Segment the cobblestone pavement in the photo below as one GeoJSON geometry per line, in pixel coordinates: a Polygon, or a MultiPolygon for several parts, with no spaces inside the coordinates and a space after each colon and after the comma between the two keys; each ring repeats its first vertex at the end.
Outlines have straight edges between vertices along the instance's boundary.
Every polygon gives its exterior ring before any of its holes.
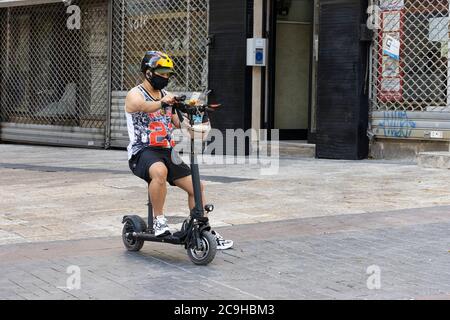
{"type": "Polygon", "coordinates": [[[117,237],[7,245],[0,246],[0,299],[450,299],[450,206],[431,208],[306,218],[254,224],[245,224],[217,229],[222,233],[236,240],[234,249],[218,253],[215,260],[207,267],[199,267],[191,263],[182,247],[147,242],[141,252],[135,253],[126,252],[122,246],[121,239],[117,237]],[[80,268],[80,289],[67,290],[68,269],[71,265],[80,268]],[[368,281],[375,275],[366,272],[372,267],[379,271],[379,282],[368,281]],[[379,283],[379,289],[369,290],[368,283],[379,283]]]}

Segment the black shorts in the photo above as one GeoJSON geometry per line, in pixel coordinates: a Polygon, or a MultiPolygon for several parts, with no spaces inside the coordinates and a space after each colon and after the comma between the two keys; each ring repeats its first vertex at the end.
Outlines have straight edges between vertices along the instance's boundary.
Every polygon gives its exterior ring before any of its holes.
{"type": "Polygon", "coordinates": [[[171,186],[175,186],[174,181],[181,178],[186,177],[191,175],[190,167],[183,162],[176,152],[170,149],[147,147],[132,157],[129,161],[129,166],[133,174],[150,183],[151,179],[149,175],[149,169],[154,163],[159,162],[164,163],[168,170],[167,180],[171,186]],[[174,157],[176,161],[172,161],[172,152],[174,157]]]}

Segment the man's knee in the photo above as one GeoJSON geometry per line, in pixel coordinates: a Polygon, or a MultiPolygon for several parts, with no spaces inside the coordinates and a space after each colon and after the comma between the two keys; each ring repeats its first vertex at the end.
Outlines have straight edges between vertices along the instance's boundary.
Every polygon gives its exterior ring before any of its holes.
{"type": "Polygon", "coordinates": [[[149,170],[149,172],[151,180],[159,184],[165,184],[166,182],[168,171],[165,165],[161,163],[157,163],[157,164],[151,166],[149,170]]]}

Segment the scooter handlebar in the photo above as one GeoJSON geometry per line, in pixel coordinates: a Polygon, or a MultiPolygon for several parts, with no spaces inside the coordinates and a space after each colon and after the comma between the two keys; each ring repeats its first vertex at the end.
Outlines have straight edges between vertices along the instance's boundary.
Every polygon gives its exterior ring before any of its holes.
{"type": "Polygon", "coordinates": [[[221,104],[203,105],[191,105],[184,102],[186,100],[186,96],[182,96],[175,97],[176,102],[171,106],[174,108],[184,113],[191,114],[196,114],[199,112],[211,112],[215,111],[222,106],[221,104]]]}

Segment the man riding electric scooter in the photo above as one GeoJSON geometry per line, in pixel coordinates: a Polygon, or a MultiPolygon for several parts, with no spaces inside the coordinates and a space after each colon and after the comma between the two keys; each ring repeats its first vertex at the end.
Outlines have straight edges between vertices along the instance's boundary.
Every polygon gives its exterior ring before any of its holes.
{"type": "MultiPolygon", "coordinates": [[[[173,137],[173,126],[180,128],[181,124],[177,114],[165,106],[176,104],[176,97],[163,89],[168,85],[170,77],[174,72],[174,64],[167,54],[156,51],[147,51],[141,62],[141,71],[146,79],[141,84],[130,90],[126,98],[125,107],[130,143],[128,147],[128,154],[129,166],[133,174],[149,183],[149,194],[153,208],[153,228],[157,237],[163,237],[171,234],[163,211],[167,190],[166,180],[171,186],[176,186],[187,192],[190,210],[195,206],[193,185],[190,167],[181,161],[173,148],[175,144],[173,137]],[[174,157],[178,161],[173,161],[174,157]]],[[[217,248],[222,250],[232,248],[233,240],[226,240],[216,232],[212,230],[217,242],[217,248]]],[[[206,203],[204,195],[204,184],[201,182],[202,198],[202,203],[206,203]]]]}

